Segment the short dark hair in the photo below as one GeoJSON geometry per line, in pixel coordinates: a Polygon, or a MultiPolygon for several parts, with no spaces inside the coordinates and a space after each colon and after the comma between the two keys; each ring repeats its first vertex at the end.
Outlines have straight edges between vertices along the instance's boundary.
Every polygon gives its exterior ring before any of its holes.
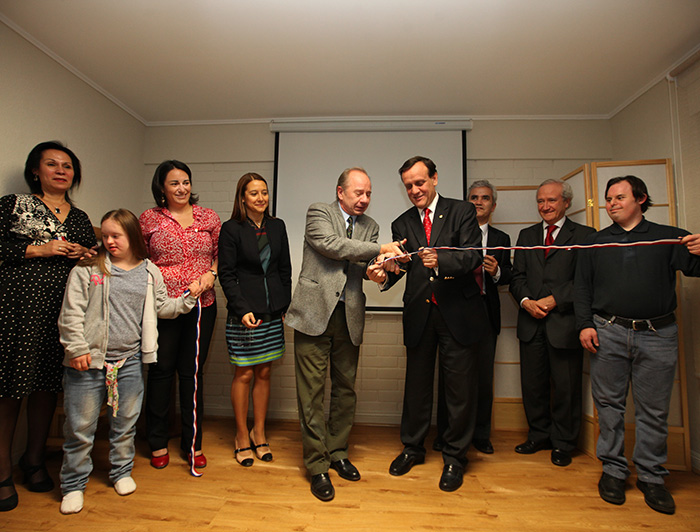
{"type": "MultiPolygon", "coordinates": [[[[47,150],[56,150],[64,152],[71,158],[74,174],[71,186],[71,190],[80,184],[82,175],[80,162],[76,155],[61,142],[56,140],[39,143],[30,151],[25,164],[24,173],[25,180],[29,187],[31,192],[39,196],[43,196],[43,191],[41,187],[41,182],[36,178],[35,171],[39,168],[43,152],[47,150]]],[[[72,205],[68,193],[65,194],[66,200],[72,205]]]]}
{"type": "Polygon", "coordinates": [[[648,193],[647,187],[644,181],[636,176],[632,175],[625,176],[621,176],[610,179],[607,183],[605,191],[605,198],[607,198],[608,190],[614,185],[626,180],[630,185],[632,189],[633,195],[636,200],[640,200],[646,197],[646,200],[641,205],[641,210],[644,214],[653,203],[648,193]]]}
{"type": "MultiPolygon", "coordinates": [[[[177,169],[185,172],[192,183],[192,173],[189,167],[183,162],[176,160],[165,160],[155,169],[151,187],[153,196],[157,206],[162,207],[167,207],[167,203],[164,194],[164,183],[168,173],[172,170],[177,169]]],[[[193,205],[197,203],[199,199],[195,193],[190,193],[189,204],[193,205]]]]}
{"type": "MultiPolygon", "coordinates": [[[[262,181],[267,187],[267,181],[260,175],[256,173],[250,172],[243,175],[239,180],[237,184],[231,219],[241,222],[245,221],[247,215],[247,211],[244,202],[244,197],[247,186],[253,181],[262,181]]],[[[268,218],[272,218],[269,212],[269,203],[264,212],[264,217],[268,218]]]]}
{"type": "Polygon", "coordinates": [[[433,177],[436,173],[437,169],[435,163],[430,159],[426,157],[420,156],[414,156],[407,160],[403,164],[398,171],[400,176],[411,168],[417,163],[422,162],[427,168],[429,177],[433,177]]]}

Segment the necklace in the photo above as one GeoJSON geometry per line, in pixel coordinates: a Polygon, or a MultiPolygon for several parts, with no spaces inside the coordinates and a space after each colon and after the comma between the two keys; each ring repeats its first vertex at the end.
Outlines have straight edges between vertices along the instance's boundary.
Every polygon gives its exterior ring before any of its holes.
{"type": "Polygon", "coordinates": [[[41,200],[48,206],[53,209],[53,211],[57,214],[61,214],[61,208],[62,206],[68,204],[65,200],[61,203],[57,205],[54,205],[50,203],[47,199],[42,197],[41,200]]]}

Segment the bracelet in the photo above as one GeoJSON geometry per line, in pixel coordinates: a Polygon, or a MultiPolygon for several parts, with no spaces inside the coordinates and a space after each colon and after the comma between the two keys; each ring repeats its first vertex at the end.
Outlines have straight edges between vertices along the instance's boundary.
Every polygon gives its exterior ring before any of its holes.
{"type": "Polygon", "coordinates": [[[209,269],[209,273],[211,273],[215,278],[216,279],[218,278],[218,274],[213,269],[209,269]]]}

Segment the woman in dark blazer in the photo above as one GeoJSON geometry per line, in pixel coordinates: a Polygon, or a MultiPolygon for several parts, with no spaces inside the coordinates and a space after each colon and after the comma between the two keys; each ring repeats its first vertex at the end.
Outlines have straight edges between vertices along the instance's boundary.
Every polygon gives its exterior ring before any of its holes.
{"type": "Polygon", "coordinates": [[[291,265],[286,227],[283,221],[270,216],[268,206],[268,190],[266,181],[259,174],[247,173],[239,179],[231,220],[223,224],[219,241],[219,279],[227,300],[228,315],[226,331],[230,360],[236,367],[231,390],[231,396],[236,422],[235,457],[240,464],[247,467],[253,465],[253,451],[260,460],[271,461],[272,457],[265,435],[265,422],[270,392],[270,372],[272,362],[282,356],[285,350],[283,318],[291,299],[291,265]],[[247,418],[251,380],[254,381],[253,395],[254,428],[248,433],[247,418]]]}

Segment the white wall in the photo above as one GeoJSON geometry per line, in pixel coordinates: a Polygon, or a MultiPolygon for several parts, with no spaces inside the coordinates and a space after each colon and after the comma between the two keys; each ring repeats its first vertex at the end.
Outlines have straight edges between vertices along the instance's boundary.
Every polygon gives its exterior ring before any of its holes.
{"type": "MultiPolygon", "coordinates": [[[[138,212],[140,199],[134,192],[143,172],[143,152],[145,126],[105,98],[0,22],[0,138],[4,139],[0,145],[0,195],[29,191],[22,174],[28,152],[38,143],[49,140],[60,140],[67,144],[81,160],[83,173],[82,185],[72,196],[78,207],[86,211],[95,226],[107,210],[122,206],[138,212]]],[[[17,459],[23,451],[26,434],[24,415],[16,433],[13,458],[17,459]]]]}
{"type": "MultiPolygon", "coordinates": [[[[611,159],[610,126],[605,120],[577,121],[550,121],[476,121],[468,137],[468,180],[487,179],[498,185],[538,184],[545,179],[560,177],[587,161],[611,159]]],[[[148,128],[145,139],[145,167],[142,186],[142,210],[152,206],[149,184],[156,165],[166,158],[176,158],[192,165],[194,190],[200,195],[200,204],[215,209],[224,221],[229,218],[238,177],[249,171],[256,171],[268,179],[272,178],[274,151],[274,136],[264,123],[214,126],[177,126],[148,128]]],[[[357,386],[358,400],[356,420],[366,423],[399,424],[401,411],[405,362],[400,315],[368,314],[361,352],[357,386]]],[[[225,297],[218,291],[218,322],[206,366],[205,407],[208,414],[232,416],[229,395],[233,372],[229,363],[225,342],[225,297]]],[[[272,394],[269,411],[269,418],[296,419],[296,399],[294,378],[292,333],[287,329],[287,354],[274,365],[272,375],[272,394]]],[[[517,342],[503,340],[498,349],[517,350],[517,342]]],[[[501,354],[503,360],[517,359],[517,353],[501,354]]],[[[337,178],[328,175],[329,191],[337,178]]],[[[519,396],[519,387],[510,382],[508,389],[518,388],[514,393],[519,396]]],[[[377,290],[368,281],[365,290],[377,290]]]]}
{"type": "Polygon", "coordinates": [[[137,210],[140,202],[133,192],[142,175],[145,126],[125,112],[0,22],[0,137],[4,140],[0,145],[0,195],[29,191],[23,178],[23,168],[28,153],[37,143],[49,140],[60,140],[67,144],[81,160],[83,172],[83,184],[73,196],[78,206],[89,214],[93,224],[97,224],[105,212],[118,206],[137,210]]]}

